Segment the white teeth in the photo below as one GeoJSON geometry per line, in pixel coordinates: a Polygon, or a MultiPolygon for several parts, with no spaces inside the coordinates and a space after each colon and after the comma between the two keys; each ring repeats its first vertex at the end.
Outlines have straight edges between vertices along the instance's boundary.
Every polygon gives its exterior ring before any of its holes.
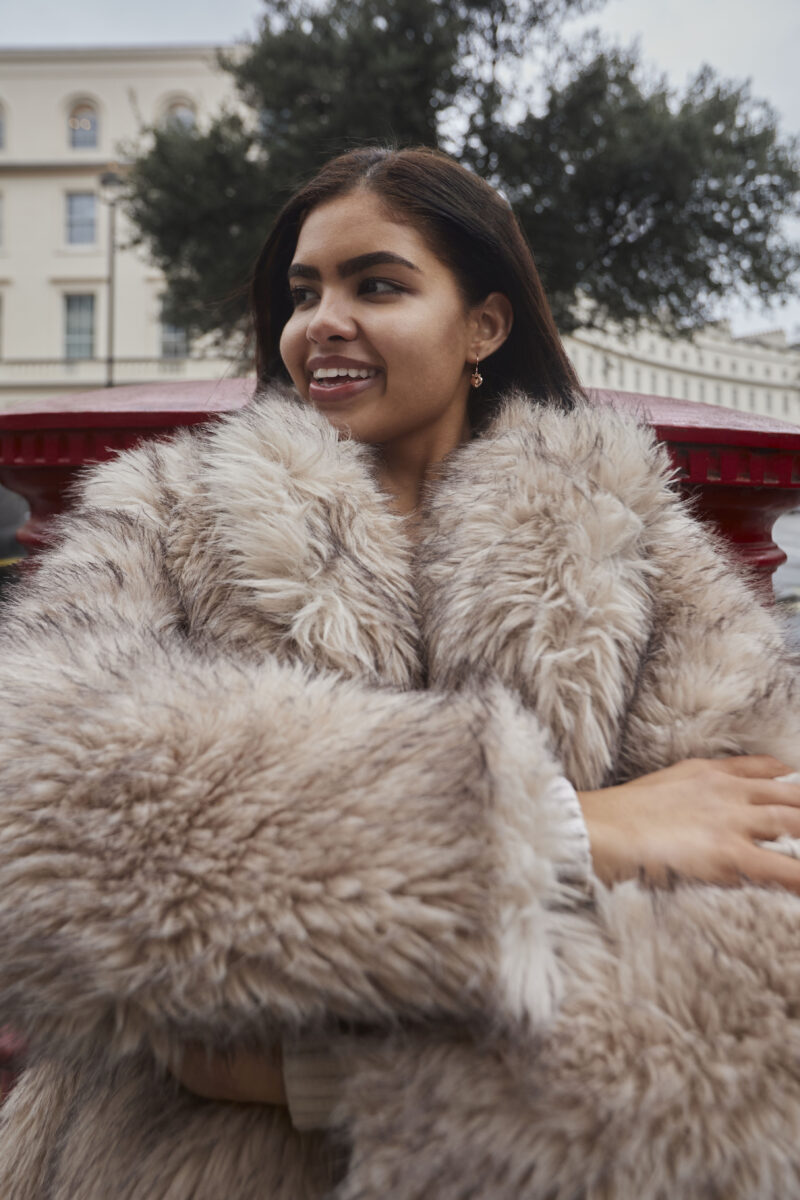
{"type": "Polygon", "coordinates": [[[315,369],[313,373],[313,378],[317,380],[337,378],[370,378],[376,374],[375,369],[334,367],[332,368],[323,368],[315,369]]]}

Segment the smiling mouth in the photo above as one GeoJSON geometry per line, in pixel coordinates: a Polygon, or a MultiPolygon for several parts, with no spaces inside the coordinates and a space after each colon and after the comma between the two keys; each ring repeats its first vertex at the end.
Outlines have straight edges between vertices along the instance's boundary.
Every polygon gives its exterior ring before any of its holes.
{"type": "Polygon", "coordinates": [[[334,367],[332,368],[319,368],[312,373],[312,381],[315,385],[327,388],[336,387],[354,380],[362,380],[374,378],[378,373],[376,368],[348,368],[334,367]]]}

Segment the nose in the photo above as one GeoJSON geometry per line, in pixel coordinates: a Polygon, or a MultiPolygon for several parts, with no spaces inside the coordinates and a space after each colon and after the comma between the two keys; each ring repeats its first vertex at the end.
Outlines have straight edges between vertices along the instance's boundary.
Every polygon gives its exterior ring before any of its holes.
{"type": "Polygon", "coordinates": [[[333,340],[354,340],[357,330],[347,297],[339,294],[329,292],[321,297],[315,306],[307,327],[307,339],[315,344],[333,340]]]}

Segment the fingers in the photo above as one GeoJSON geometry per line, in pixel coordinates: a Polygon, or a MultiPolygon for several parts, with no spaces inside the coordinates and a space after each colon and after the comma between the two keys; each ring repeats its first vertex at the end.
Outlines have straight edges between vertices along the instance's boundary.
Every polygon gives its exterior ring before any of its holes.
{"type": "Polygon", "coordinates": [[[800,808],[800,785],[780,782],[770,779],[766,779],[746,785],[747,791],[747,803],[753,806],[782,806],[794,808],[800,808]]]}
{"type": "Polygon", "coordinates": [[[754,805],[747,810],[745,831],[749,837],[762,840],[774,840],[783,835],[800,838],[800,801],[794,808],[784,804],[767,805],[769,804],[754,805]]]}
{"type": "Polygon", "coordinates": [[[763,886],[779,886],[800,895],[800,861],[778,852],[768,850],[755,846],[748,846],[742,852],[740,858],[740,866],[743,884],[749,882],[763,886]]]}
{"type": "Polygon", "coordinates": [[[705,760],[714,764],[715,768],[729,774],[746,778],[774,779],[782,775],[790,774],[794,771],[793,767],[771,756],[749,755],[747,756],[735,756],[705,760]]]}

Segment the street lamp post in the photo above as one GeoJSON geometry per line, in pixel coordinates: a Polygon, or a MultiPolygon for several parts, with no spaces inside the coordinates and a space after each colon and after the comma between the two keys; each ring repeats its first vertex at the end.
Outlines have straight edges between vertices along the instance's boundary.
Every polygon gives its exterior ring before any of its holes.
{"type": "Polygon", "coordinates": [[[113,169],[103,173],[100,178],[103,199],[108,204],[109,212],[107,266],[107,314],[106,337],[106,388],[114,387],[114,353],[115,305],[116,231],[116,207],[120,189],[123,183],[122,177],[113,169]]]}

